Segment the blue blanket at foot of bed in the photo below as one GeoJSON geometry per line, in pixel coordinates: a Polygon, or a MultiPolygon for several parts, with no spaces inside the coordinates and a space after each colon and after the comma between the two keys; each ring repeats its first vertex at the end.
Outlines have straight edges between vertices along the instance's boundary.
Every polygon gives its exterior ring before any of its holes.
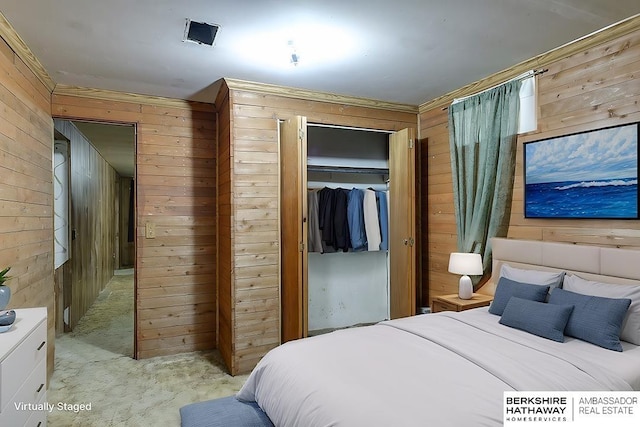
{"type": "Polygon", "coordinates": [[[255,402],[242,402],[232,396],[222,398],[190,404],[180,408],[181,422],[181,427],[274,427],[271,421],[255,402]]]}

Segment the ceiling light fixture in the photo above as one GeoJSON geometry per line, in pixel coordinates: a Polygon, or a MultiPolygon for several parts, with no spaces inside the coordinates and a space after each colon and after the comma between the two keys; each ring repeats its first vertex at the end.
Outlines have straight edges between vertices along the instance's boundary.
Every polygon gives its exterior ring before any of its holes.
{"type": "Polygon", "coordinates": [[[247,66],[288,73],[294,70],[317,70],[328,67],[333,67],[351,57],[358,49],[358,41],[353,33],[342,28],[317,22],[305,22],[291,26],[283,26],[247,33],[245,37],[238,37],[232,42],[234,51],[240,56],[246,58],[247,66]]]}
{"type": "Polygon", "coordinates": [[[287,42],[290,52],[290,62],[295,66],[297,66],[300,58],[293,40],[289,40],[288,43],[287,42]]]}

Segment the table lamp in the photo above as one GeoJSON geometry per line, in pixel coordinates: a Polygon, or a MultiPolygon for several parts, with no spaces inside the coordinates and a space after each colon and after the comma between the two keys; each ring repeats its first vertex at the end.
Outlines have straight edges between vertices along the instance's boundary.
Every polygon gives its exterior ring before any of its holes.
{"type": "Polygon", "coordinates": [[[448,267],[448,271],[455,274],[463,274],[459,281],[459,299],[471,299],[473,292],[473,285],[469,275],[482,275],[483,273],[482,259],[480,254],[472,253],[451,253],[448,267]]]}

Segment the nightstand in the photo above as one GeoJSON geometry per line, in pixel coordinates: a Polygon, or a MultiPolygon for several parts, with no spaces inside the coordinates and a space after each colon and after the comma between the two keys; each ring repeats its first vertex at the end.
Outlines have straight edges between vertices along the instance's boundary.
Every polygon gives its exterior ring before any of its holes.
{"type": "Polygon", "coordinates": [[[457,311],[457,312],[489,305],[493,299],[493,296],[474,293],[471,299],[465,300],[459,298],[457,294],[442,295],[434,298],[432,302],[432,313],[435,313],[443,311],[457,311]]]}

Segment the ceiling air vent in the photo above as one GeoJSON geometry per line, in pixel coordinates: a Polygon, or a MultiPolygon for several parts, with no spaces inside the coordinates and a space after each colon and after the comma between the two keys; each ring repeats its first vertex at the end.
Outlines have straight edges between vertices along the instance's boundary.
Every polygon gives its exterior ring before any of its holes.
{"type": "Polygon", "coordinates": [[[197,22],[187,19],[184,38],[183,41],[187,41],[205,45],[212,46],[219,28],[219,26],[200,22],[197,22]]]}

